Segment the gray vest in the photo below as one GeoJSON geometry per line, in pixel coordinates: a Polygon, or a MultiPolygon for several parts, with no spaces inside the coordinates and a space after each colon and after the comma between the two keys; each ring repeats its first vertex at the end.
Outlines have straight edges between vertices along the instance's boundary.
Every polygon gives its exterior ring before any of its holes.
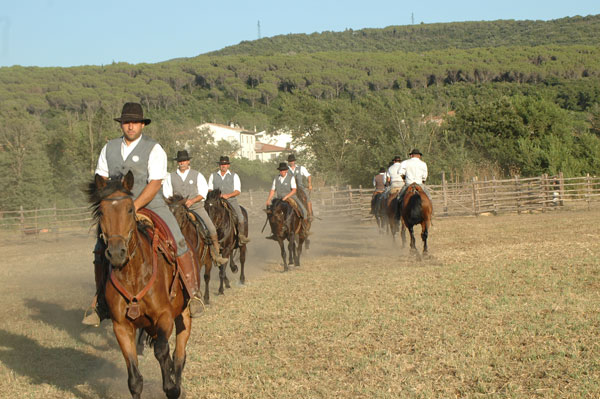
{"type": "MultiPolygon", "coordinates": [[[[175,171],[171,173],[171,181],[173,190],[173,194],[178,194],[185,198],[191,199],[199,195],[198,190],[198,180],[199,172],[190,168],[185,181],[183,181],[179,174],[175,171]]],[[[194,203],[191,207],[191,209],[196,210],[203,206],[201,201],[194,203]]]]}
{"type": "MultiPolygon", "coordinates": [[[[134,184],[132,191],[134,198],[138,197],[146,186],[148,182],[148,163],[150,154],[157,142],[150,138],[142,135],[140,140],[134,149],[125,160],[122,159],[121,148],[122,138],[112,139],[107,143],[106,154],[109,175],[112,179],[118,176],[124,176],[129,171],[133,172],[134,180],[134,184]]],[[[163,195],[156,195],[148,205],[159,205],[161,201],[164,203],[163,195]]]]}
{"type": "Polygon", "coordinates": [[[297,186],[301,188],[304,187],[304,177],[301,173],[301,167],[300,165],[296,165],[295,169],[292,173],[291,167],[289,170],[293,175],[296,179],[296,182],[297,186]]]}
{"type": "Polygon", "coordinates": [[[213,190],[218,189],[224,194],[231,194],[234,190],[234,173],[229,172],[223,179],[219,172],[213,172],[213,190]]]}
{"type": "Polygon", "coordinates": [[[292,188],[291,187],[292,178],[293,174],[291,173],[287,173],[282,183],[281,180],[280,182],[279,175],[276,179],[275,189],[277,198],[282,198],[291,192],[292,188]]]}

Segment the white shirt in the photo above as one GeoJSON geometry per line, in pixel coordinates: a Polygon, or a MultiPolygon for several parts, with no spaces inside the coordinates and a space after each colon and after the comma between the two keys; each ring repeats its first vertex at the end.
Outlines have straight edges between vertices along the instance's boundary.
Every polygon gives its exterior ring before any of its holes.
{"type": "Polygon", "coordinates": [[[387,173],[390,178],[391,183],[395,183],[393,182],[399,183],[403,182],[402,175],[400,172],[402,167],[402,165],[407,161],[403,161],[401,162],[397,162],[390,166],[387,173]]]}
{"type": "MultiPolygon", "coordinates": [[[[311,176],[311,175],[304,166],[300,165],[299,168],[301,176],[307,177],[311,176]]],[[[296,168],[297,170],[298,166],[294,166],[296,167],[292,169],[291,165],[290,167],[289,165],[289,169],[294,175],[296,168]]]]}
{"type": "Polygon", "coordinates": [[[426,180],[428,176],[427,164],[417,157],[414,157],[402,162],[402,168],[400,169],[400,173],[405,176],[405,181],[408,186],[413,183],[422,184],[426,180]]]}
{"type": "MultiPolygon", "coordinates": [[[[207,196],[208,190],[208,185],[204,176],[198,171],[197,186],[197,195],[201,195],[204,200],[207,196]]],[[[163,195],[165,198],[169,198],[173,196],[173,188],[172,183],[171,174],[168,174],[164,181],[162,185],[163,195]]],[[[188,168],[185,172],[181,172],[178,168],[176,172],[181,178],[185,182],[190,170],[188,168]]]]}
{"type": "MultiPolygon", "coordinates": [[[[287,176],[287,173],[286,176],[283,177],[280,175],[274,179],[272,185],[271,190],[275,191],[276,189],[276,183],[278,179],[280,183],[284,183],[283,182],[287,176]]],[[[294,178],[291,179],[291,184],[290,186],[292,190],[297,188],[296,182],[294,178]]]]}
{"type": "MultiPolygon", "coordinates": [[[[148,161],[148,182],[154,180],[164,180],[168,174],[167,171],[167,155],[158,142],[153,148],[150,153],[148,161]]],[[[105,145],[101,151],[98,161],[95,173],[104,177],[109,177],[109,172],[106,157],[106,151],[107,145],[105,145]]],[[[140,137],[129,145],[126,144],[124,139],[122,140],[121,147],[122,160],[126,160],[130,153],[133,151],[140,141],[142,136],[140,134],[140,137]]]]}
{"type": "MultiPolygon", "coordinates": [[[[238,175],[234,173],[233,175],[234,183],[234,191],[239,191],[241,194],[241,182],[238,175]]],[[[214,173],[211,173],[208,182],[208,187],[209,191],[214,189],[213,183],[213,179],[214,173]]],[[[220,171],[217,172],[218,176],[223,180],[227,174],[233,174],[228,169],[225,175],[221,175],[220,171]]]]}

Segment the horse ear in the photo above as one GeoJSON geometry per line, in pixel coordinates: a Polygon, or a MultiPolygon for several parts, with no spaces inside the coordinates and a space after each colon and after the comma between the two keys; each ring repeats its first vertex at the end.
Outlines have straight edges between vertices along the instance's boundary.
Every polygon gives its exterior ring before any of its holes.
{"type": "Polygon", "coordinates": [[[99,190],[105,187],[106,185],[106,179],[98,174],[96,174],[95,177],[95,185],[97,190],[99,190]]]}
{"type": "Polygon", "coordinates": [[[129,172],[123,177],[122,182],[124,188],[129,191],[133,188],[134,180],[134,179],[133,175],[131,171],[127,171],[129,172]]]}

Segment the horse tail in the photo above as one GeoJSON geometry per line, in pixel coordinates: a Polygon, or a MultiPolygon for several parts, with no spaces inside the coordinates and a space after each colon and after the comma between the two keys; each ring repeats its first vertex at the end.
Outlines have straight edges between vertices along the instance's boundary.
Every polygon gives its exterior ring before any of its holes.
{"type": "Polygon", "coordinates": [[[411,196],[408,202],[407,207],[409,211],[409,219],[416,222],[415,224],[420,222],[423,218],[422,213],[422,201],[420,195],[417,193],[411,196]]]}

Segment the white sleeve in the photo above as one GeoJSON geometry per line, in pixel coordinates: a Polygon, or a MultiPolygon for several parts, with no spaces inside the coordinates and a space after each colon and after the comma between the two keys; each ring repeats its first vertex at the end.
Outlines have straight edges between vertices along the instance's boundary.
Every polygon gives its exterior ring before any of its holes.
{"type": "Polygon", "coordinates": [[[312,175],[308,172],[308,170],[303,166],[301,166],[301,175],[305,177],[308,177],[312,175]]]}
{"type": "Polygon", "coordinates": [[[241,194],[241,182],[239,177],[237,173],[236,173],[233,175],[234,179],[234,191],[238,190],[241,194]]]}
{"type": "Polygon", "coordinates": [[[211,173],[209,177],[208,184],[208,190],[212,190],[214,189],[213,184],[213,173],[211,173]]]}
{"type": "Polygon", "coordinates": [[[276,182],[277,176],[273,181],[272,185],[271,190],[275,191],[276,189],[276,182]]]}
{"type": "Polygon", "coordinates": [[[173,196],[173,191],[171,179],[171,174],[168,174],[166,178],[163,180],[162,185],[162,189],[163,195],[165,198],[169,198],[173,196]]]}
{"type": "Polygon", "coordinates": [[[427,165],[424,161],[423,164],[423,173],[422,180],[425,181],[427,179],[428,175],[428,170],[427,165]]]}
{"type": "Polygon", "coordinates": [[[291,189],[296,189],[297,187],[296,183],[296,179],[291,179],[291,183],[290,185],[291,189]]]}
{"type": "Polygon", "coordinates": [[[153,148],[150,153],[148,161],[148,181],[157,180],[161,180],[165,179],[168,173],[167,170],[167,157],[166,153],[161,146],[157,143],[153,148]]]}
{"type": "Polygon", "coordinates": [[[406,175],[406,162],[404,161],[400,164],[399,173],[401,175],[406,175]]]}
{"type": "Polygon", "coordinates": [[[98,159],[97,166],[95,173],[99,175],[107,178],[109,177],[109,173],[108,168],[106,157],[106,150],[107,146],[105,143],[105,145],[102,149],[98,159]]]}
{"type": "Polygon", "coordinates": [[[208,185],[206,180],[202,174],[198,172],[197,187],[198,194],[205,198],[207,197],[208,189],[208,185]]]}

